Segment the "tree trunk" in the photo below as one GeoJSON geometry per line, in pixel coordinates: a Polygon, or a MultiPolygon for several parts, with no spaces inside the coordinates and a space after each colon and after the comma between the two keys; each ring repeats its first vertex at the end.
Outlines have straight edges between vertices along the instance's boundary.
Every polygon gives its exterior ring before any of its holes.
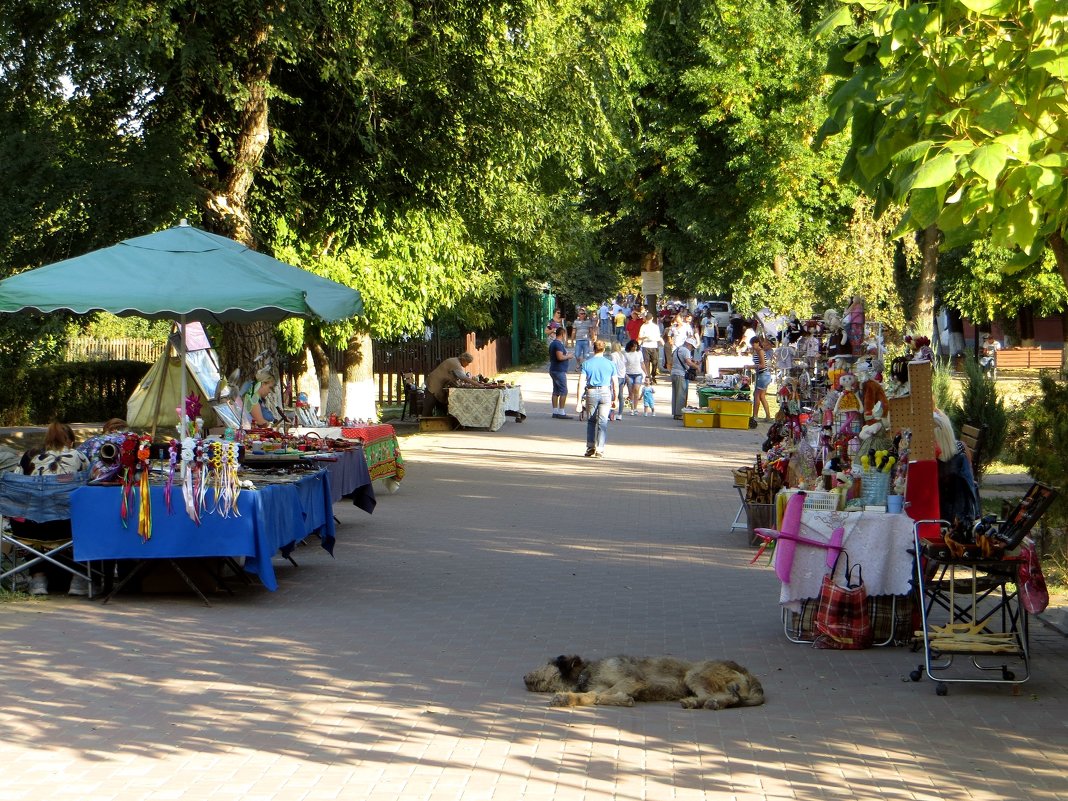
{"type": "MultiPolygon", "coordinates": [[[[265,19],[260,19],[248,33],[253,53],[244,72],[243,81],[248,90],[248,97],[238,116],[232,161],[228,164],[222,160],[223,153],[214,154],[220,164],[219,183],[220,192],[206,199],[205,219],[208,229],[256,249],[257,243],[248,213],[249,194],[270,137],[267,89],[276,54],[268,42],[271,26],[265,19]]],[[[258,322],[245,325],[224,324],[222,358],[224,374],[238,367],[245,378],[252,378],[258,369],[268,367],[278,376],[278,348],[273,324],[258,322]]]]}
{"type": "Polygon", "coordinates": [[[344,355],[343,376],[343,395],[342,416],[352,419],[377,421],[378,417],[376,404],[377,394],[374,382],[371,338],[367,333],[352,338],[349,342],[344,355]]]}
{"type": "Polygon", "coordinates": [[[934,328],[934,291],[937,274],[939,238],[939,231],[936,225],[931,225],[922,232],[921,239],[922,260],[919,284],[915,296],[911,318],[911,326],[916,334],[928,337],[934,342],[936,338],[934,328]]]}
{"type": "Polygon", "coordinates": [[[306,327],[306,344],[310,351],[318,380],[320,395],[320,409],[325,411],[328,407],[331,367],[328,355],[319,337],[306,327]]]}
{"type": "MultiPolygon", "coordinates": [[[[654,272],[662,270],[662,261],[660,249],[658,247],[642,256],[640,267],[641,272],[654,272]]],[[[656,314],[657,294],[649,294],[645,296],[645,304],[648,310],[656,314]]]]}

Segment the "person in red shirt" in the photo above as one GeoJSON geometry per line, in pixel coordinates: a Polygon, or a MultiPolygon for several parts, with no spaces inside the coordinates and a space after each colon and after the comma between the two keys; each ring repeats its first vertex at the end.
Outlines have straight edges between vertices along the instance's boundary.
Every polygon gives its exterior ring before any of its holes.
{"type": "Polygon", "coordinates": [[[626,334],[628,341],[639,339],[639,332],[644,321],[640,308],[636,307],[632,311],[630,316],[625,325],[626,334]]]}

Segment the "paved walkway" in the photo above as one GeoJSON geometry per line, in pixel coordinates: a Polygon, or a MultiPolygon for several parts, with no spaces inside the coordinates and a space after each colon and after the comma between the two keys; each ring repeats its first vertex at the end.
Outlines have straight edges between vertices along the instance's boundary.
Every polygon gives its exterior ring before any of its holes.
{"type": "Polygon", "coordinates": [[[1035,626],[1033,676],[1017,695],[1001,686],[954,687],[946,698],[936,696],[931,682],[906,681],[920,657],[903,647],[832,653],[786,642],[780,628],[775,577],[765,566],[751,566],[745,533],[728,531],[738,503],[729,470],[751,461],[760,432],[682,429],[667,416],[630,418],[611,427],[607,460],[584,460],[583,423],[549,419],[547,375],[523,377],[529,420],[497,431],[410,436],[404,443],[408,475],[397,495],[382,495],[374,516],[343,505],[335,560],[313,547],[300,552],[298,569],[279,561],[280,591],[249,590],[207,609],[188,597],[125,597],[107,606],[68,598],[0,606],[0,634],[3,638],[0,756],[3,801],[168,799],[226,801],[610,799],[1068,799],[1068,639],[1051,629],[1035,626]],[[732,658],[761,676],[769,698],[763,707],[710,712],[657,703],[628,708],[555,709],[523,689],[522,674],[561,652],[600,656],[620,653],[732,658]]]}

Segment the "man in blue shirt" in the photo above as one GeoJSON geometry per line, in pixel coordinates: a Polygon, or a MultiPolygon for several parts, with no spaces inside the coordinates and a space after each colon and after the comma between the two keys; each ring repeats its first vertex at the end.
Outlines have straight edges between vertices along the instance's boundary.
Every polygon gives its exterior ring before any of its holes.
{"type": "Polygon", "coordinates": [[[567,376],[572,355],[567,351],[565,343],[567,333],[565,326],[560,326],[555,330],[553,340],[549,347],[549,372],[552,383],[552,417],[560,419],[567,419],[570,417],[565,413],[567,394],[567,376]]]}
{"type": "Polygon", "coordinates": [[[586,390],[586,407],[588,415],[587,428],[587,449],[584,456],[603,458],[610,412],[614,407],[616,396],[615,366],[604,356],[605,342],[597,339],[593,344],[594,356],[583,362],[581,369],[586,390]]]}

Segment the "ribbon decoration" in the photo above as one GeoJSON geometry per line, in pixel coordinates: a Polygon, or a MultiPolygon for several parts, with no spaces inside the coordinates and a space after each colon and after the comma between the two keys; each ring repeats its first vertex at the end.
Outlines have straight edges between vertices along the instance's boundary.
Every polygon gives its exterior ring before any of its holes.
{"type": "Polygon", "coordinates": [[[166,507],[168,514],[173,514],[172,501],[172,495],[175,478],[177,464],[180,453],[179,443],[173,438],[169,441],[168,452],[168,469],[166,481],[164,489],[164,498],[166,507]]]}
{"type": "Polygon", "coordinates": [[[140,471],[140,505],[138,519],[138,533],[144,542],[151,538],[152,523],[151,514],[150,464],[151,448],[151,438],[148,434],[141,436],[137,453],[137,467],[140,471]]]}

